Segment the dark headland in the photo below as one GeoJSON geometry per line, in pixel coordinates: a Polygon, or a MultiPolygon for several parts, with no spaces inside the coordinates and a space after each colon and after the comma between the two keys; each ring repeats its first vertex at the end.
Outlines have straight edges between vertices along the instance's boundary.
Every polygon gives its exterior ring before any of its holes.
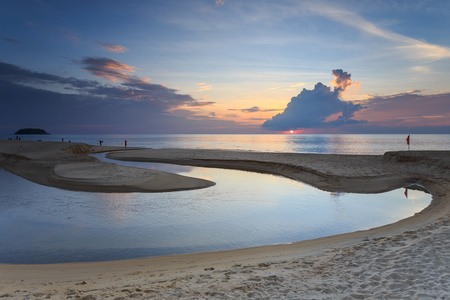
{"type": "Polygon", "coordinates": [[[19,135],[24,135],[28,134],[32,135],[39,134],[47,135],[50,134],[45,131],[46,130],[35,128],[23,128],[25,129],[21,129],[15,132],[14,134],[19,135]]]}

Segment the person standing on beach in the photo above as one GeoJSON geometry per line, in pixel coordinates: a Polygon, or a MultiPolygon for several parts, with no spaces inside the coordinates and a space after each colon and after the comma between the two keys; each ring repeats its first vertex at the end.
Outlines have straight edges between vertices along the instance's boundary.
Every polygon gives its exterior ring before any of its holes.
{"type": "Polygon", "coordinates": [[[125,147],[127,147],[127,140],[125,140],[124,143],[125,147]]]}

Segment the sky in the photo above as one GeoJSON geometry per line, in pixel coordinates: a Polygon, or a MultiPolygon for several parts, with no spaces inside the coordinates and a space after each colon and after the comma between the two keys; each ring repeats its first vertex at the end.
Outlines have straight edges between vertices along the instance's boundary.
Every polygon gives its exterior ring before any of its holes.
{"type": "Polygon", "coordinates": [[[266,1],[262,0],[122,1],[90,1],[0,0],[0,133],[9,134],[21,128],[42,128],[51,133],[79,134],[96,133],[240,133],[245,134],[276,133],[450,133],[450,1],[366,0],[303,1],[286,0],[266,1]]]}

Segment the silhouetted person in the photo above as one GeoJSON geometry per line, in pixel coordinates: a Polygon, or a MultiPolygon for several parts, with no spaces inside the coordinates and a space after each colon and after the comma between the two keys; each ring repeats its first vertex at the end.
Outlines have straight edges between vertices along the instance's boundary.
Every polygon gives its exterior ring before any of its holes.
{"type": "Polygon", "coordinates": [[[125,147],[127,147],[127,140],[125,140],[124,143],[125,147]]]}

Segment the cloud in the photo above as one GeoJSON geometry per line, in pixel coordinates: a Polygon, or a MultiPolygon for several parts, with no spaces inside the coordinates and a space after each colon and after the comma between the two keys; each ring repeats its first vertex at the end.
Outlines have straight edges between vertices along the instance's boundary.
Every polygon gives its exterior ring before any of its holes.
{"type": "Polygon", "coordinates": [[[335,77],[333,83],[334,87],[334,91],[329,87],[319,82],[315,86],[313,90],[303,89],[301,93],[295,97],[292,97],[285,110],[263,123],[262,127],[271,130],[290,130],[306,128],[327,128],[341,126],[346,124],[365,123],[366,121],[352,119],[355,112],[362,109],[364,105],[343,101],[339,99],[340,94],[345,91],[347,87],[351,86],[351,74],[338,69],[331,72],[335,77]],[[329,119],[334,116],[334,120],[329,119]]]}
{"type": "Polygon", "coordinates": [[[2,109],[0,113],[0,128],[18,128],[30,126],[44,128],[53,133],[68,133],[79,132],[90,133],[101,132],[120,133],[139,132],[144,133],[173,131],[177,126],[181,126],[185,119],[176,117],[166,112],[156,103],[149,101],[130,101],[126,99],[108,99],[92,95],[66,94],[17,85],[0,83],[3,95],[8,99],[2,103],[2,109]]]}
{"type": "Polygon", "coordinates": [[[123,53],[128,51],[129,50],[125,47],[120,45],[116,45],[111,43],[103,42],[98,42],[98,44],[100,44],[104,50],[105,50],[116,53],[123,53]]]}
{"type": "Polygon", "coordinates": [[[362,17],[352,12],[327,5],[326,6],[316,2],[309,2],[303,5],[316,14],[321,15],[336,21],[356,28],[370,34],[396,43],[396,48],[406,54],[409,58],[416,59],[438,60],[448,58],[450,58],[450,48],[448,47],[436,45],[402,35],[382,28],[368,21],[362,17]]]}
{"type": "Polygon", "coordinates": [[[84,70],[89,72],[95,76],[109,80],[113,82],[122,81],[126,81],[130,80],[130,73],[135,72],[135,67],[127,65],[128,64],[121,63],[116,60],[108,58],[96,57],[85,57],[80,63],[83,67],[84,70]]]}
{"type": "Polygon", "coordinates": [[[266,88],[266,90],[272,91],[276,90],[280,90],[281,89],[287,91],[295,91],[299,89],[301,87],[307,84],[303,82],[300,83],[297,83],[291,84],[287,87],[279,87],[281,86],[276,87],[266,88]]]}
{"type": "Polygon", "coordinates": [[[86,57],[80,63],[84,70],[89,72],[95,76],[109,80],[115,83],[120,82],[121,87],[99,87],[97,90],[98,93],[103,93],[108,96],[113,96],[117,97],[153,101],[157,102],[167,109],[173,109],[180,106],[202,106],[211,105],[215,102],[200,102],[194,99],[189,95],[178,94],[176,89],[172,89],[160,84],[151,83],[150,79],[133,75],[135,71],[136,67],[125,64],[111,58],[86,57]]]}
{"type": "Polygon", "coordinates": [[[80,39],[79,34],[74,32],[68,32],[65,36],[65,38],[71,41],[76,44],[79,43],[80,39]]]}
{"type": "Polygon", "coordinates": [[[429,67],[425,66],[412,66],[414,67],[410,67],[410,70],[417,73],[424,73],[426,74],[431,72],[431,69],[429,67]]]}
{"type": "MultiPolygon", "coordinates": [[[[373,133],[448,133],[450,129],[450,93],[424,95],[422,90],[414,90],[390,95],[378,96],[372,96],[367,99],[356,102],[348,102],[342,101],[336,97],[338,90],[332,92],[330,88],[318,82],[314,90],[303,90],[298,96],[293,98],[284,112],[275,116],[263,124],[263,128],[274,130],[291,130],[303,128],[313,129],[317,132],[373,133]]],[[[341,94],[347,91],[343,90],[341,94]]]]}
{"type": "MultiPolygon", "coordinates": [[[[134,68],[108,59],[95,60],[85,59],[92,72],[97,72],[102,75],[106,72],[113,72],[107,76],[119,77],[125,79],[121,84],[111,85],[106,85],[94,80],[84,80],[31,71],[12,64],[0,62],[0,90],[2,90],[2,108],[0,112],[0,128],[11,126],[21,127],[26,126],[42,126],[46,128],[53,128],[51,132],[69,132],[77,129],[86,132],[90,128],[121,132],[156,132],[159,127],[161,132],[171,129],[174,133],[177,125],[184,129],[183,120],[187,122],[186,118],[172,115],[171,111],[184,107],[197,107],[215,104],[212,102],[201,102],[186,94],[178,94],[176,89],[171,89],[159,84],[154,84],[145,79],[125,74],[113,74],[117,68],[121,73],[134,68]]],[[[190,116],[195,119],[195,114],[190,116]]]]}
{"type": "Polygon", "coordinates": [[[391,95],[373,97],[364,101],[365,109],[356,113],[357,117],[365,118],[369,119],[371,124],[382,127],[391,127],[395,126],[399,127],[440,126],[450,126],[450,108],[448,104],[450,101],[450,93],[423,95],[420,90],[413,91],[391,95]]]}
{"type": "Polygon", "coordinates": [[[296,88],[304,86],[306,83],[302,82],[300,83],[291,84],[289,87],[292,88],[296,88]]]}
{"type": "Polygon", "coordinates": [[[234,111],[239,111],[247,113],[261,112],[265,112],[278,111],[282,109],[262,109],[257,106],[253,106],[253,107],[245,109],[229,109],[227,110],[234,111]]]}
{"type": "Polygon", "coordinates": [[[189,103],[188,102],[187,106],[192,107],[199,107],[210,106],[215,104],[215,102],[211,101],[194,101],[189,103]]]}
{"type": "Polygon", "coordinates": [[[20,42],[20,41],[10,38],[2,38],[3,41],[11,43],[19,44],[20,42]]]}
{"type": "Polygon", "coordinates": [[[99,83],[95,81],[77,79],[72,77],[66,78],[50,74],[35,72],[22,68],[16,65],[0,62],[0,81],[11,83],[31,85],[35,84],[52,85],[56,84],[65,86],[69,88],[74,88],[81,89],[99,86],[99,83]]]}
{"type": "Polygon", "coordinates": [[[197,84],[199,88],[198,87],[198,92],[202,92],[212,89],[213,85],[209,85],[205,83],[197,83],[197,84]]]}
{"type": "Polygon", "coordinates": [[[334,87],[335,93],[336,91],[339,95],[341,99],[345,99],[351,97],[359,90],[360,86],[359,82],[352,82],[351,75],[350,73],[345,72],[341,69],[334,69],[336,70],[332,70],[332,74],[335,78],[334,80],[330,81],[330,84],[334,87]]]}
{"type": "Polygon", "coordinates": [[[224,5],[224,0],[215,0],[216,7],[217,6],[224,5]]]}
{"type": "Polygon", "coordinates": [[[334,80],[330,81],[330,83],[338,93],[345,91],[348,87],[352,85],[351,74],[343,71],[342,69],[334,69],[336,70],[332,70],[332,74],[335,78],[334,80]]]}
{"type": "Polygon", "coordinates": [[[144,100],[157,102],[163,107],[169,110],[181,106],[202,106],[211,105],[215,102],[200,102],[194,99],[189,95],[178,94],[176,89],[172,89],[160,84],[151,83],[149,79],[133,75],[136,68],[134,67],[109,58],[86,57],[80,63],[83,69],[98,77],[107,79],[115,83],[120,82],[120,87],[110,87],[102,86],[97,88],[96,92],[110,97],[114,97],[134,99],[144,100]]]}

